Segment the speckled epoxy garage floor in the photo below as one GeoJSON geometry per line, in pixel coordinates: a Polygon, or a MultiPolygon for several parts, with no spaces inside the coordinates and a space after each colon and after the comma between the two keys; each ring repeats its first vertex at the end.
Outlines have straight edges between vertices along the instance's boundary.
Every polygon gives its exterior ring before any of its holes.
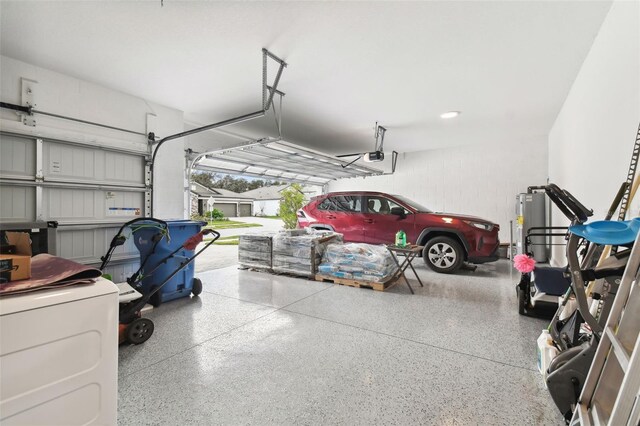
{"type": "Polygon", "coordinates": [[[153,337],[141,346],[120,347],[119,382],[119,425],[158,424],[356,424],[521,425],[564,424],[543,385],[535,364],[535,340],[548,321],[522,317],[517,314],[515,293],[508,262],[502,261],[455,275],[438,275],[420,265],[417,269],[426,286],[421,289],[414,280],[415,295],[411,295],[405,285],[397,285],[386,293],[228,268],[197,274],[204,282],[204,293],[198,298],[184,299],[164,304],[149,314],[157,326],[153,337]]]}

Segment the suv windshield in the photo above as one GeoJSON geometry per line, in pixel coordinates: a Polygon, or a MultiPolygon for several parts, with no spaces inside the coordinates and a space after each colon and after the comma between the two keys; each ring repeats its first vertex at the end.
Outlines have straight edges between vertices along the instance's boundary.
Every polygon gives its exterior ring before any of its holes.
{"type": "Polygon", "coordinates": [[[416,202],[405,197],[397,195],[393,195],[393,197],[399,200],[405,204],[411,207],[419,212],[428,213],[433,213],[431,210],[424,206],[423,206],[416,202]]]}

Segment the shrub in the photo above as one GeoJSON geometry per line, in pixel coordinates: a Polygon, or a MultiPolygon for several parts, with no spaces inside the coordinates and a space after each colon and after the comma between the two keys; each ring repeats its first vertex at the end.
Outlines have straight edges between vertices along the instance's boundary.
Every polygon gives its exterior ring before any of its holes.
{"type": "Polygon", "coordinates": [[[211,220],[216,221],[228,220],[224,217],[224,213],[220,210],[215,208],[211,211],[207,212],[202,216],[204,220],[211,221],[211,220]]]}
{"type": "Polygon", "coordinates": [[[217,209],[214,208],[212,212],[210,212],[210,217],[212,216],[214,220],[223,220],[225,216],[224,217],[224,213],[221,210],[217,209]]]}
{"type": "Polygon", "coordinates": [[[298,184],[292,184],[292,185],[282,191],[281,190],[282,197],[280,201],[279,215],[283,220],[286,229],[295,229],[297,226],[297,211],[304,205],[305,201],[301,186],[298,184]]]}

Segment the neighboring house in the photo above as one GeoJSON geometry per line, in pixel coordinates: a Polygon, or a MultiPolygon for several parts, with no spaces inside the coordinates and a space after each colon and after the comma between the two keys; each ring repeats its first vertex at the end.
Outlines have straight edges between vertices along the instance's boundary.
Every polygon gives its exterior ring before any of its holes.
{"type": "Polygon", "coordinates": [[[211,210],[208,206],[208,201],[211,197],[214,201],[213,208],[221,210],[226,217],[241,217],[253,215],[252,204],[253,200],[251,197],[228,190],[216,188],[209,188],[196,182],[191,182],[191,214],[204,215],[211,210]]]}
{"type": "MultiPolygon", "coordinates": [[[[288,183],[284,185],[279,185],[267,186],[244,192],[241,195],[249,197],[253,199],[253,214],[257,216],[277,216],[279,213],[279,207],[282,196],[282,191],[290,186],[288,183]]],[[[312,197],[322,193],[321,187],[317,186],[303,186],[301,191],[305,194],[305,199],[308,200],[312,197]]]]}

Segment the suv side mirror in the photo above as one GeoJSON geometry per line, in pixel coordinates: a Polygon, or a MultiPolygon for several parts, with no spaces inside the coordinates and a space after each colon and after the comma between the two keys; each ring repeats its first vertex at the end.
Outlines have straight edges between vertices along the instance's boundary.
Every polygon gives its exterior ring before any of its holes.
{"type": "Polygon", "coordinates": [[[400,217],[401,218],[405,218],[406,216],[404,208],[400,207],[392,207],[390,212],[392,215],[396,215],[400,217]]]}

